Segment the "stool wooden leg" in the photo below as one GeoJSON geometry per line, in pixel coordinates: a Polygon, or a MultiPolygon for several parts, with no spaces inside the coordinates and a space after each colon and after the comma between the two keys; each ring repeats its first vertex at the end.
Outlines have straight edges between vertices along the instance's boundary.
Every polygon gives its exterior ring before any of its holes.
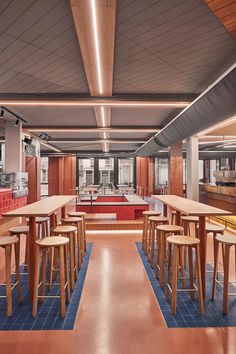
{"type": "Polygon", "coordinates": [[[65,297],[65,278],[64,259],[64,253],[63,246],[60,246],[59,249],[59,259],[60,277],[60,313],[62,318],[64,317],[66,312],[65,297]]]}
{"type": "Polygon", "coordinates": [[[42,280],[41,284],[40,295],[43,297],[40,297],[40,302],[43,302],[45,300],[45,296],[46,280],[46,273],[47,257],[47,251],[43,249],[42,252],[42,280]]]}
{"type": "Polygon", "coordinates": [[[213,277],[212,294],[212,300],[214,300],[215,294],[216,285],[217,273],[218,260],[219,248],[219,242],[215,240],[214,257],[214,264],[213,277]]]}
{"type": "Polygon", "coordinates": [[[179,255],[179,251],[177,246],[175,244],[174,246],[173,257],[172,276],[172,305],[171,303],[172,310],[172,314],[176,315],[176,311],[177,295],[177,285],[178,273],[179,259],[178,261],[179,255]]]}
{"type": "Polygon", "coordinates": [[[155,232],[156,234],[155,230],[156,232],[155,227],[155,223],[152,223],[152,232],[151,247],[151,251],[150,264],[153,269],[154,267],[154,258],[155,242],[155,232]]]}
{"type": "MultiPolygon", "coordinates": [[[[193,290],[194,288],[194,276],[193,265],[192,248],[190,247],[188,247],[188,251],[189,265],[189,281],[190,289],[193,290]]],[[[190,291],[190,296],[191,300],[194,300],[194,291],[190,291]]]]}
{"type": "Polygon", "coordinates": [[[186,266],[187,252],[186,247],[182,247],[180,248],[179,249],[179,261],[180,269],[182,280],[182,288],[185,288],[186,286],[186,281],[185,276],[186,278],[185,270],[186,266]]]}
{"type": "Polygon", "coordinates": [[[66,299],[68,304],[70,301],[70,282],[69,278],[68,261],[68,245],[65,245],[64,248],[64,253],[65,269],[65,276],[67,285],[66,290],[66,296],[67,294],[66,299]]]}
{"type": "Polygon", "coordinates": [[[82,264],[83,259],[82,256],[82,236],[81,229],[78,222],[77,229],[77,241],[78,257],[78,264],[77,262],[76,266],[78,265],[79,270],[80,269],[82,264]]]}
{"type": "Polygon", "coordinates": [[[28,236],[30,235],[26,234],[25,235],[25,260],[24,262],[27,266],[29,263],[29,245],[28,236]]]}
{"type": "MultiPolygon", "coordinates": [[[[79,265],[76,259],[76,235],[74,232],[72,235],[73,239],[74,249],[74,257],[75,263],[74,261],[75,273],[75,279],[79,278],[78,277],[78,267],[79,265]]],[[[78,229],[77,231],[77,235],[78,251],[78,258],[80,253],[80,248],[78,236],[78,229]]]]}
{"type": "Polygon", "coordinates": [[[156,274],[158,277],[158,265],[160,269],[159,284],[160,287],[163,288],[164,278],[164,266],[165,248],[165,233],[161,232],[159,232],[159,243],[157,259],[157,274],[156,274]]]}
{"type": "Polygon", "coordinates": [[[53,276],[54,262],[54,247],[51,247],[49,251],[49,264],[50,268],[49,277],[49,289],[53,288],[52,287],[53,276]]]}
{"type": "Polygon", "coordinates": [[[200,257],[200,248],[198,244],[195,249],[196,249],[196,267],[197,271],[198,287],[199,303],[201,316],[202,315],[204,314],[204,310],[203,293],[202,281],[201,274],[200,257]]]}
{"type": "Polygon", "coordinates": [[[152,231],[152,224],[149,220],[148,223],[148,245],[147,254],[149,262],[150,262],[151,248],[152,231]]]}
{"type": "Polygon", "coordinates": [[[36,317],[37,315],[38,297],[38,288],[40,272],[40,251],[38,246],[36,246],[36,253],[35,270],[34,288],[33,301],[33,308],[32,313],[33,317],[36,317]]]}
{"type": "Polygon", "coordinates": [[[170,278],[171,261],[172,253],[172,249],[171,244],[168,243],[167,256],[167,263],[166,280],[166,286],[165,295],[167,301],[168,299],[169,294],[170,278]]]}
{"type": "Polygon", "coordinates": [[[229,274],[229,265],[230,249],[230,245],[226,244],[225,245],[224,263],[224,281],[223,286],[224,284],[223,291],[223,313],[226,314],[227,314],[228,310],[228,292],[229,274]]]}
{"type": "Polygon", "coordinates": [[[84,251],[85,253],[87,249],[86,246],[87,248],[86,243],[86,229],[85,216],[82,218],[84,218],[83,223],[84,239],[84,251]]]}
{"type": "Polygon", "coordinates": [[[46,236],[49,236],[50,235],[49,228],[49,221],[46,221],[46,236]]]}
{"type": "Polygon", "coordinates": [[[5,265],[6,283],[6,294],[7,312],[7,317],[10,317],[12,314],[12,300],[11,281],[11,253],[12,247],[10,246],[6,246],[5,249],[5,265]]]}
{"type": "Polygon", "coordinates": [[[75,275],[74,270],[75,266],[74,253],[74,244],[73,240],[74,238],[73,234],[70,234],[69,238],[70,240],[69,244],[70,250],[70,272],[71,284],[71,288],[74,289],[75,281],[75,275]]]}
{"type": "Polygon", "coordinates": [[[143,227],[142,242],[142,248],[145,253],[146,246],[145,248],[146,240],[146,236],[147,220],[146,216],[145,214],[143,221],[143,227]]]}
{"type": "Polygon", "coordinates": [[[15,256],[15,266],[16,278],[17,286],[16,284],[17,289],[17,293],[18,301],[20,304],[22,301],[21,293],[20,278],[20,271],[19,267],[20,263],[20,237],[18,243],[16,243],[14,244],[15,256]]]}

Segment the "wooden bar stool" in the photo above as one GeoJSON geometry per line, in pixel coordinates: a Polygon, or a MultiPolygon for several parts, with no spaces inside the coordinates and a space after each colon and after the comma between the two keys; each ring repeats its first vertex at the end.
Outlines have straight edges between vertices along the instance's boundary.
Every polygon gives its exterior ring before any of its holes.
{"type": "Polygon", "coordinates": [[[36,248],[35,271],[34,291],[33,298],[33,308],[32,313],[33,317],[37,316],[38,299],[45,300],[45,298],[58,298],[58,296],[45,296],[46,278],[47,252],[51,249],[58,249],[59,257],[60,283],[60,311],[61,317],[65,316],[66,311],[65,296],[68,303],[70,302],[70,290],[68,269],[68,265],[67,261],[68,257],[68,249],[69,239],[65,237],[57,236],[44,237],[46,238],[36,240],[36,248]],[[40,253],[42,253],[42,280],[39,284],[40,274],[40,253]],[[38,290],[41,286],[41,293],[42,294],[38,295],[38,290]]]}
{"type": "Polygon", "coordinates": [[[201,275],[200,268],[200,249],[199,247],[200,243],[199,239],[187,236],[177,236],[173,236],[167,237],[168,249],[167,273],[166,288],[166,299],[168,299],[169,292],[171,292],[172,296],[171,298],[172,314],[176,315],[177,291],[189,291],[191,299],[194,300],[194,292],[197,291],[198,295],[200,309],[200,313],[203,314],[204,312],[203,295],[201,275]],[[187,247],[188,252],[189,264],[189,269],[190,289],[178,289],[177,286],[179,265],[180,265],[179,259],[179,255],[183,247],[187,247]],[[193,260],[192,249],[195,249],[196,263],[196,272],[198,284],[198,288],[194,283],[194,275],[193,260]],[[172,287],[170,281],[170,276],[171,262],[172,264],[172,287]],[[172,246],[173,248],[173,259],[172,256],[172,246]]]}
{"type": "Polygon", "coordinates": [[[148,234],[149,224],[148,218],[151,216],[160,216],[161,214],[161,212],[153,211],[145,211],[143,212],[144,220],[143,227],[142,244],[142,248],[145,254],[147,254],[148,234]]]}
{"type": "Polygon", "coordinates": [[[22,226],[16,226],[9,229],[9,232],[11,236],[16,235],[18,237],[19,241],[19,250],[20,248],[20,239],[21,235],[25,235],[26,236],[25,249],[25,260],[24,262],[27,266],[28,264],[29,246],[28,238],[29,236],[29,226],[25,225],[20,225],[22,226]]]}
{"type": "Polygon", "coordinates": [[[82,227],[83,221],[83,219],[79,217],[68,217],[64,219],[62,219],[62,224],[67,225],[73,225],[77,227],[77,244],[78,252],[77,250],[78,260],[77,258],[78,267],[80,270],[83,260],[83,250],[82,252],[84,242],[83,241],[83,236],[82,231],[83,225],[82,227]]]}
{"type": "MultiPolygon", "coordinates": [[[[156,226],[157,238],[159,246],[157,250],[156,269],[156,277],[159,278],[159,285],[162,289],[163,287],[164,273],[164,265],[166,250],[166,240],[167,236],[169,236],[173,234],[178,235],[182,235],[183,233],[183,227],[176,225],[160,225],[156,226]]],[[[181,252],[180,259],[181,267],[182,271],[184,271],[183,264],[182,254],[181,252]]]]}
{"type": "Polygon", "coordinates": [[[156,227],[159,225],[164,224],[168,224],[169,222],[169,221],[168,217],[158,216],[152,216],[148,218],[149,224],[149,228],[148,232],[149,236],[148,243],[148,258],[150,262],[151,267],[153,268],[154,266],[154,253],[156,234],[156,227]]]}
{"type": "Polygon", "coordinates": [[[189,216],[183,216],[181,217],[182,223],[182,225],[184,229],[184,234],[190,236],[191,232],[190,226],[192,225],[190,224],[194,224],[195,232],[195,236],[197,236],[197,229],[199,222],[199,217],[189,216]]]}
{"type": "MultiPolygon", "coordinates": [[[[70,270],[71,288],[74,289],[75,283],[75,279],[79,278],[78,277],[78,271],[76,259],[76,235],[77,229],[75,226],[69,225],[60,225],[62,226],[57,226],[53,231],[53,235],[61,235],[66,237],[69,238],[70,259],[70,270]]],[[[50,287],[52,286],[53,272],[54,271],[56,270],[55,267],[54,253],[54,249],[51,250],[50,261],[50,276],[49,281],[50,287]]]]}
{"type": "Polygon", "coordinates": [[[19,238],[16,236],[0,236],[0,247],[4,248],[5,252],[5,271],[6,283],[0,285],[6,287],[6,295],[0,297],[4,297],[6,298],[7,308],[7,317],[10,317],[12,314],[12,291],[16,286],[17,290],[17,294],[19,304],[22,301],[21,296],[20,277],[19,266],[19,238]],[[14,246],[15,254],[15,264],[16,282],[12,284],[11,279],[11,262],[12,246],[14,246]]]}
{"type": "MultiPolygon", "coordinates": [[[[219,235],[223,235],[226,227],[212,224],[210,224],[206,226],[206,233],[207,235],[212,234],[213,236],[213,244],[214,256],[214,260],[213,267],[216,261],[216,236],[219,235]]],[[[199,237],[198,233],[199,231],[198,226],[197,228],[197,237],[199,237]]],[[[207,271],[212,273],[214,271],[207,271]]],[[[206,248],[207,246],[207,241],[206,243],[206,248]]],[[[222,264],[220,263],[218,262],[218,264],[222,264]]]]}
{"type": "MultiPolygon", "coordinates": [[[[235,253],[236,251],[236,236],[234,235],[217,235],[215,239],[216,243],[216,256],[214,266],[213,280],[212,293],[212,300],[214,299],[215,295],[216,283],[223,287],[223,313],[227,315],[228,309],[228,296],[236,296],[236,292],[232,293],[228,293],[228,287],[229,283],[236,283],[234,282],[229,282],[229,268],[230,254],[230,250],[231,246],[235,246],[235,253]],[[223,245],[222,246],[223,261],[223,265],[224,277],[223,282],[218,280],[217,277],[218,255],[219,255],[219,244],[223,245]]],[[[236,262],[236,256],[235,258],[235,264],[236,262]]]]}
{"type": "Polygon", "coordinates": [[[86,251],[86,224],[85,220],[86,216],[87,213],[85,212],[74,211],[67,213],[68,217],[78,217],[83,219],[82,226],[82,231],[81,229],[83,239],[82,241],[83,247],[82,251],[84,257],[84,255],[86,251]]]}
{"type": "MultiPolygon", "coordinates": [[[[38,238],[42,238],[48,236],[49,236],[50,232],[49,231],[49,222],[50,218],[48,217],[36,217],[36,222],[37,228],[38,238]]],[[[26,219],[27,223],[28,225],[29,220],[30,219],[26,219]]]]}

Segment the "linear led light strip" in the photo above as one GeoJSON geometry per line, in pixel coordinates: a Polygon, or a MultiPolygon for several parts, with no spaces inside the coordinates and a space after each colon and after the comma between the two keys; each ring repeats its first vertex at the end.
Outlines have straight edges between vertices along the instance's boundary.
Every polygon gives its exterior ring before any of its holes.
{"type": "Polygon", "coordinates": [[[41,100],[12,100],[0,100],[0,105],[23,106],[74,106],[91,107],[89,106],[96,107],[103,107],[101,106],[108,107],[187,107],[190,102],[183,101],[179,102],[171,101],[173,102],[165,102],[157,101],[159,102],[147,101],[108,101],[103,100],[95,101],[75,101],[71,100],[67,101],[63,101],[41,100]]]}
{"type": "Polygon", "coordinates": [[[121,129],[117,128],[70,128],[56,128],[50,127],[43,126],[45,127],[39,127],[33,128],[35,127],[30,127],[23,129],[24,131],[37,132],[64,132],[62,133],[71,132],[103,132],[104,134],[108,132],[111,133],[119,133],[117,132],[126,133],[142,133],[140,132],[151,133],[158,132],[159,130],[160,129],[146,128],[141,129],[129,128],[125,128],[121,129]]]}
{"type": "Polygon", "coordinates": [[[40,139],[40,144],[41,144],[57,152],[61,152],[61,150],[51,145],[41,141],[40,139]]]}
{"type": "Polygon", "coordinates": [[[98,33],[97,14],[96,4],[96,0],[90,0],[92,16],[92,23],[94,38],[94,43],[96,56],[97,72],[98,77],[99,93],[102,94],[103,92],[102,81],[101,64],[99,46],[98,33]]]}

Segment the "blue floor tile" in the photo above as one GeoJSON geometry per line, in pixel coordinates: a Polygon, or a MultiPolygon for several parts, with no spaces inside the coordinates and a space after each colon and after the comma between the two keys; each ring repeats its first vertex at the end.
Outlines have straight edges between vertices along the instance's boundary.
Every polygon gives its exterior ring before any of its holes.
{"type": "MultiPolygon", "coordinates": [[[[190,300],[188,293],[179,293],[177,300],[177,312],[176,316],[172,315],[171,310],[171,304],[170,300],[163,302],[163,297],[165,300],[165,290],[161,289],[159,286],[158,280],[156,279],[154,270],[151,268],[146,256],[142,250],[142,244],[137,241],[136,246],[154,292],[159,304],[165,320],[168,327],[172,328],[179,327],[177,328],[190,327],[219,327],[236,326],[236,297],[229,297],[229,308],[228,315],[223,315],[222,312],[223,298],[222,289],[218,288],[217,287],[215,300],[211,302],[212,277],[213,273],[207,273],[206,286],[206,297],[204,315],[202,316],[199,311],[199,306],[196,294],[195,301],[190,300]]],[[[236,293],[236,287],[232,285],[230,287],[230,291],[236,293]]],[[[212,270],[212,265],[207,265],[208,270],[212,270]]],[[[180,282],[179,286],[181,286],[180,282]]]]}
{"type": "MultiPolygon", "coordinates": [[[[39,303],[38,310],[38,316],[35,318],[32,317],[32,306],[29,300],[28,285],[28,280],[27,276],[21,276],[22,304],[19,305],[17,299],[16,290],[13,291],[13,310],[12,317],[8,318],[6,316],[6,302],[4,298],[0,298],[0,330],[52,330],[73,329],[76,316],[82,292],[92,247],[92,243],[87,243],[87,251],[84,258],[82,268],[79,272],[79,275],[75,285],[75,289],[71,293],[71,302],[67,306],[67,311],[65,319],[61,319],[60,314],[59,299],[46,299],[44,303],[39,303]]],[[[48,293],[47,295],[59,294],[59,287],[54,286],[48,293]]],[[[3,287],[0,290],[0,295],[5,295],[3,287]]],[[[23,265],[21,268],[21,272],[25,271],[23,265]]],[[[59,276],[56,282],[57,284],[59,281],[59,276]]]]}

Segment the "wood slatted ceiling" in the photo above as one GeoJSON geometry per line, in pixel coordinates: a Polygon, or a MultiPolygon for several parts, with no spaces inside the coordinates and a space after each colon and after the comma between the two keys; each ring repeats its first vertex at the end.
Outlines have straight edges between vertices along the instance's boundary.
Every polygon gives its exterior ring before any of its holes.
{"type": "Polygon", "coordinates": [[[222,23],[230,34],[236,39],[236,1],[234,0],[205,0],[205,1],[209,7],[222,23]]]}
{"type": "Polygon", "coordinates": [[[10,93],[24,92],[28,93],[37,92],[75,92],[88,93],[88,88],[80,52],[76,37],[70,6],[67,0],[14,0],[10,1],[2,1],[0,5],[0,76],[1,92],[10,93]]]}
{"type": "Polygon", "coordinates": [[[114,85],[113,93],[129,93],[133,92],[142,93],[153,93],[164,92],[168,93],[187,92],[198,92],[198,88],[217,71],[219,67],[236,52],[236,44],[205,3],[200,0],[193,0],[185,1],[181,0],[169,1],[162,0],[158,1],[149,0],[143,1],[123,1],[118,1],[117,18],[116,50],[114,85]]]}

